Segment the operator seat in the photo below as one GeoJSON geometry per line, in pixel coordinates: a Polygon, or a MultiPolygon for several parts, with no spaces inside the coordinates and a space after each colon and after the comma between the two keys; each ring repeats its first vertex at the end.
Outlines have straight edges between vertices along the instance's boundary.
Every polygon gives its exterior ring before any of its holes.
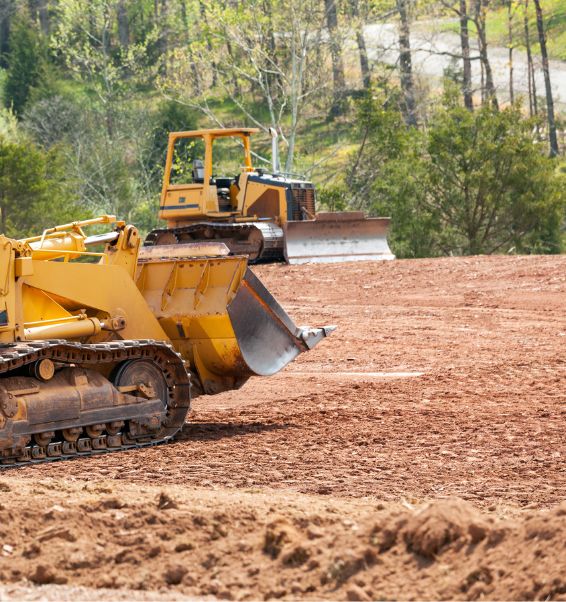
{"type": "Polygon", "coordinates": [[[202,184],[204,183],[204,165],[203,161],[199,159],[194,159],[193,164],[192,171],[193,183],[202,184]]]}

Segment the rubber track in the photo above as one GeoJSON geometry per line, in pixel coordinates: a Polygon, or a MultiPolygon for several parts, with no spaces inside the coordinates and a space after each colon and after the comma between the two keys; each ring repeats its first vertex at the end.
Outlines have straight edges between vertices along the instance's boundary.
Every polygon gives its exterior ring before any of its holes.
{"type": "MultiPolygon", "coordinates": [[[[87,456],[116,451],[146,447],[169,441],[183,426],[190,407],[190,377],[185,368],[182,357],[169,345],[162,341],[147,340],[132,340],[114,341],[106,343],[84,344],[60,340],[28,341],[0,345],[0,374],[6,374],[39,360],[46,358],[58,363],[72,364],[81,367],[104,363],[117,364],[127,360],[144,359],[153,361],[161,368],[168,387],[167,413],[162,428],[149,441],[129,442],[118,447],[105,448],[47,457],[47,458],[18,460],[3,458],[0,470],[20,466],[87,456]]],[[[104,436],[90,440],[105,440],[104,436]]],[[[25,449],[30,450],[37,445],[25,449]]]]}

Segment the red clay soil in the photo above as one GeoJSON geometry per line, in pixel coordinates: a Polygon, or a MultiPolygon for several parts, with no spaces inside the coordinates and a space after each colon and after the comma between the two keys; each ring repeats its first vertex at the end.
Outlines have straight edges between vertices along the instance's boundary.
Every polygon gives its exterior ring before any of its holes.
{"type": "Polygon", "coordinates": [[[565,598],[566,590],[565,509],[559,505],[566,494],[566,256],[539,257],[479,257],[291,267],[281,265],[261,266],[255,270],[298,324],[336,324],[339,330],[274,378],[250,380],[239,392],[195,399],[191,419],[176,442],[165,446],[9,471],[2,499],[1,528],[13,551],[0,562],[4,582],[34,579],[36,567],[54,547],[62,547],[45,566],[60,587],[125,587],[237,598],[291,597],[362,598],[565,598]],[[65,512],[77,517],[75,541],[59,538],[38,544],[40,555],[25,557],[24,552],[51,523],[43,515],[54,502],[50,497],[63,495],[65,512]],[[96,563],[79,569],[62,558],[93,552],[101,545],[96,563]],[[160,490],[180,499],[177,507],[161,512],[155,503],[160,490]],[[163,576],[170,563],[188,568],[178,584],[163,576]],[[433,543],[429,545],[418,521],[428,514],[433,543]],[[125,507],[99,507],[110,493],[125,507]],[[113,513],[125,513],[131,527],[121,529],[113,513]],[[278,553],[270,551],[269,539],[280,540],[278,553]],[[193,547],[176,553],[185,536],[193,547]],[[38,480],[42,483],[37,496],[29,495],[38,480]],[[216,537],[214,523],[227,533],[216,537]],[[311,536],[307,530],[314,525],[321,532],[311,536]],[[152,544],[162,551],[150,557],[152,544]],[[207,563],[207,552],[217,559],[207,563]]]}
{"type": "Polygon", "coordinates": [[[107,482],[92,484],[43,481],[22,483],[15,477],[6,477],[0,485],[13,503],[0,509],[3,542],[0,572],[2,582],[17,582],[13,598],[38,594],[37,588],[52,586],[44,593],[50,599],[115,599],[108,590],[127,590],[129,598],[138,600],[144,591],[151,601],[169,593],[196,598],[242,599],[332,599],[345,600],[396,599],[558,599],[566,596],[566,503],[546,512],[530,510],[508,519],[480,513],[472,504],[456,498],[437,500],[419,507],[276,492],[271,493],[160,488],[107,482]]]}

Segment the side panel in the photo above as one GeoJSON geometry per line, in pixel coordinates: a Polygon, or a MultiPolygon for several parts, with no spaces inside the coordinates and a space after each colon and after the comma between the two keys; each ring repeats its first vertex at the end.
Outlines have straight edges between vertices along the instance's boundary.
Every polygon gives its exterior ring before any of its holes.
{"type": "Polygon", "coordinates": [[[16,319],[16,293],[15,270],[15,253],[12,242],[5,237],[0,235],[0,342],[10,342],[14,340],[14,334],[16,319]]]}
{"type": "Polygon", "coordinates": [[[129,274],[120,266],[40,261],[33,261],[33,275],[22,277],[23,283],[45,292],[51,296],[68,311],[77,311],[84,308],[91,308],[111,317],[123,316],[126,320],[125,328],[119,331],[120,337],[126,339],[144,339],[167,340],[166,336],[129,274]]]}
{"type": "Polygon", "coordinates": [[[159,210],[158,217],[165,220],[186,219],[193,217],[202,217],[205,213],[205,204],[203,184],[186,185],[170,186],[164,193],[159,210]]]}
{"type": "Polygon", "coordinates": [[[243,216],[252,218],[256,215],[260,218],[269,218],[279,224],[284,223],[287,219],[287,199],[288,187],[286,183],[276,181],[256,176],[249,175],[247,179],[243,208],[243,216]]]}

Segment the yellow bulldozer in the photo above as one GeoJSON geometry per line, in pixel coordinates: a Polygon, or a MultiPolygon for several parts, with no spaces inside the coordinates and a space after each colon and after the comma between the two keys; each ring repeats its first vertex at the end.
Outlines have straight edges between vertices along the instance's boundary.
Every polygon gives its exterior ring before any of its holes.
{"type": "Polygon", "coordinates": [[[246,256],[231,256],[223,243],[212,243],[141,247],[137,229],[109,215],[48,229],[40,236],[15,241],[0,234],[0,464],[24,464],[155,444],[170,439],[184,424],[192,397],[240,388],[251,375],[267,376],[276,373],[299,354],[312,348],[333,329],[298,327],[248,268],[246,256]],[[108,231],[88,236],[84,230],[91,226],[108,231]]]}
{"type": "Polygon", "coordinates": [[[158,217],[167,221],[167,227],[154,230],[148,234],[144,245],[166,245],[200,241],[223,241],[233,254],[246,254],[251,262],[285,260],[291,264],[389,259],[394,258],[386,240],[390,218],[368,218],[361,212],[315,212],[315,186],[301,177],[280,172],[279,166],[276,131],[272,130],[272,164],[270,172],[253,166],[250,138],[260,130],[256,128],[229,128],[170,133],[158,217]],[[228,140],[237,142],[236,149],[241,158],[229,174],[226,165],[216,163],[216,147],[228,140]]]}

